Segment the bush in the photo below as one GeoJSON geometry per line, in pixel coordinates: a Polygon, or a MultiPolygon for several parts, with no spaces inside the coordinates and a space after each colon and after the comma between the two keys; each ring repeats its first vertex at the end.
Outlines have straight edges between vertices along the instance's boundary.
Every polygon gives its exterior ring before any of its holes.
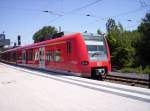
{"type": "Polygon", "coordinates": [[[133,68],[129,68],[128,67],[121,69],[121,72],[126,73],[134,73],[135,71],[133,68]]]}
{"type": "Polygon", "coordinates": [[[136,68],[132,68],[126,67],[121,69],[120,71],[123,73],[139,73],[150,74],[150,66],[146,66],[143,70],[142,66],[140,66],[136,68]]]}
{"type": "Polygon", "coordinates": [[[143,73],[143,71],[142,66],[138,66],[140,67],[135,68],[135,72],[138,73],[143,73]]]}
{"type": "Polygon", "coordinates": [[[143,69],[143,73],[148,74],[150,74],[150,66],[146,66],[144,70],[143,69]]]}

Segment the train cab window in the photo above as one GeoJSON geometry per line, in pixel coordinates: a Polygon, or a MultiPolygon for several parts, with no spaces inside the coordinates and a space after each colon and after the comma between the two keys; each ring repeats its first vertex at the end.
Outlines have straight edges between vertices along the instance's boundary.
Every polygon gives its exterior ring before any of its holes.
{"type": "Polygon", "coordinates": [[[53,60],[52,55],[52,51],[47,51],[46,56],[46,60],[50,62],[53,60]]]}
{"type": "Polygon", "coordinates": [[[85,41],[86,44],[89,57],[90,60],[92,61],[103,60],[107,60],[107,51],[106,47],[104,43],[104,41],[85,41]]]}
{"type": "Polygon", "coordinates": [[[54,62],[60,62],[61,60],[61,51],[62,50],[58,49],[54,51],[54,62]]]}

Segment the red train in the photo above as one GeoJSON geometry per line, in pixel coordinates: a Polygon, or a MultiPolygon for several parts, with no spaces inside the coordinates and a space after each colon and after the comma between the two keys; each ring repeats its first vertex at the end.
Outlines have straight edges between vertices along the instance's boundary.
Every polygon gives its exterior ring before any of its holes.
{"type": "Polygon", "coordinates": [[[12,63],[22,65],[29,66],[27,67],[32,67],[49,70],[52,71],[62,71],[66,73],[73,74],[78,76],[89,77],[93,78],[100,79],[111,71],[111,67],[110,56],[109,48],[106,40],[104,36],[100,35],[89,34],[85,34],[75,33],[76,34],[65,35],[62,37],[57,38],[29,45],[25,46],[22,46],[5,51],[1,53],[1,60],[12,63]]]}

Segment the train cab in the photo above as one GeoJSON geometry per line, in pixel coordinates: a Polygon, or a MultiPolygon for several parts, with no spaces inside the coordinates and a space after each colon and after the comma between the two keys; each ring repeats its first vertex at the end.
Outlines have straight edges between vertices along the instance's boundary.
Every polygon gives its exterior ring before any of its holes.
{"type": "Polygon", "coordinates": [[[107,42],[104,36],[105,35],[89,34],[84,33],[83,35],[82,33],[82,36],[84,40],[86,47],[87,51],[88,59],[91,75],[92,78],[101,79],[107,75],[105,74],[108,74],[111,70],[110,58],[110,54],[107,42]]]}

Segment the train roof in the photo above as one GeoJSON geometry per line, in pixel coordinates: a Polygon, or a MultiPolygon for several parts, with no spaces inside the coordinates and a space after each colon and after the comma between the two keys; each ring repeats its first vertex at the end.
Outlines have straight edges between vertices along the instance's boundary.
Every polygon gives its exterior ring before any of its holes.
{"type": "Polygon", "coordinates": [[[53,42],[51,43],[56,42],[61,40],[65,40],[71,38],[72,38],[78,35],[78,36],[82,35],[79,33],[73,33],[75,34],[71,34],[65,35],[61,37],[57,38],[44,41],[36,43],[31,44],[24,46],[22,46],[11,49],[4,51],[3,53],[17,50],[25,49],[37,47],[43,45],[48,44],[46,43],[53,42]]]}
{"type": "Polygon", "coordinates": [[[94,40],[95,41],[104,39],[102,38],[104,37],[97,34],[87,33],[81,33],[83,34],[79,33],[74,33],[72,34],[64,35],[64,36],[57,38],[44,41],[36,43],[30,44],[31,45],[22,46],[7,50],[2,53],[18,50],[25,49],[38,47],[42,45],[44,45],[50,42],[52,43],[55,42],[62,40],[66,40],[67,39],[72,38],[78,35],[79,36],[83,35],[82,36],[84,40],[94,40]]]}
{"type": "Polygon", "coordinates": [[[105,36],[102,35],[90,33],[83,33],[82,35],[85,41],[86,40],[91,40],[95,41],[99,40],[103,40],[103,37],[105,36]]]}

